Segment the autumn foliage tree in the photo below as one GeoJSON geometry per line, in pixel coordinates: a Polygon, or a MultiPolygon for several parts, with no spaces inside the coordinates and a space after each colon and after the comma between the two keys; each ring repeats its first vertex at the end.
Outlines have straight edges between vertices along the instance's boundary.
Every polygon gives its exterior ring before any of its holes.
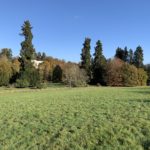
{"type": "Polygon", "coordinates": [[[53,67],[51,63],[49,61],[45,60],[42,64],[39,65],[39,69],[40,77],[43,83],[44,82],[48,82],[52,80],[52,77],[53,67]]]}
{"type": "Polygon", "coordinates": [[[12,76],[10,82],[11,83],[15,83],[18,78],[19,78],[20,68],[20,63],[18,59],[19,58],[13,58],[12,61],[12,76]]]}
{"type": "Polygon", "coordinates": [[[9,83],[10,79],[12,75],[12,68],[11,63],[6,57],[2,57],[1,59],[0,57],[0,86],[7,86],[9,83]]]}
{"type": "Polygon", "coordinates": [[[42,64],[39,65],[39,68],[40,76],[43,82],[52,82],[52,80],[57,76],[57,78],[60,74],[58,76],[55,74],[58,72],[56,71],[58,68],[57,69],[54,67],[59,66],[62,70],[66,62],[63,60],[56,59],[52,57],[46,57],[42,64]],[[54,77],[55,76],[53,79],[53,73],[54,75],[55,73],[54,77]],[[55,71],[53,70],[56,69],[55,71]]]}
{"type": "Polygon", "coordinates": [[[122,76],[121,70],[121,66],[122,68],[123,62],[119,59],[113,59],[115,60],[110,60],[107,64],[107,69],[106,67],[107,71],[107,75],[105,76],[107,76],[106,81],[107,79],[107,85],[110,86],[122,86],[122,78],[121,74],[122,76]]]}
{"type": "Polygon", "coordinates": [[[148,78],[148,76],[146,72],[146,70],[145,72],[143,68],[138,68],[138,86],[146,86],[148,78]]]}
{"type": "Polygon", "coordinates": [[[111,60],[107,65],[107,85],[112,86],[142,86],[146,85],[147,80],[147,76],[146,72],[142,69],[139,69],[137,68],[133,65],[131,65],[119,59],[113,59],[115,60],[111,60]]]}
{"type": "Polygon", "coordinates": [[[131,64],[125,63],[123,62],[121,69],[122,84],[122,86],[130,87],[131,86],[138,86],[138,69],[133,65],[129,65],[131,64]]]}

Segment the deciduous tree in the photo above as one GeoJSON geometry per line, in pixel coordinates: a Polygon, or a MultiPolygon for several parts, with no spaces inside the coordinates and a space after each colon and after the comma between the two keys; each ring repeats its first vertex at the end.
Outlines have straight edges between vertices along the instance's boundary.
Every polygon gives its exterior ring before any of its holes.
{"type": "Polygon", "coordinates": [[[9,84],[10,79],[12,75],[12,72],[11,63],[7,58],[6,56],[5,56],[1,58],[0,61],[0,86],[5,86],[9,84]]]}
{"type": "Polygon", "coordinates": [[[78,65],[74,64],[72,64],[68,63],[64,68],[63,73],[63,82],[69,86],[72,87],[86,86],[88,81],[88,77],[84,69],[80,69],[78,65]]]}
{"type": "Polygon", "coordinates": [[[147,83],[148,76],[146,72],[145,72],[143,68],[138,68],[138,85],[141,86],[145,86],[147,83]]]}

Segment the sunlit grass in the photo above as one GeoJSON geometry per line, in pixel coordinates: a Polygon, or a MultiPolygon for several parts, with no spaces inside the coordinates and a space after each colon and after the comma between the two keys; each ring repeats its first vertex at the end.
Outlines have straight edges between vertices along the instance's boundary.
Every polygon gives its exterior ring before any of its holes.
{"type": "Polygon", "coordinates": [[[72,89],[68,88],[51,88],[39,90],[23,89],[0,89],[0,149],[57,149],[69,149],[107,149],[119,149],[123,150],[131,149],[140,150],[145,149],[150,149],[150,88],[146,87],[142,88],[113,88],[90,87],[86,88],[76,88],[72,89]]]}

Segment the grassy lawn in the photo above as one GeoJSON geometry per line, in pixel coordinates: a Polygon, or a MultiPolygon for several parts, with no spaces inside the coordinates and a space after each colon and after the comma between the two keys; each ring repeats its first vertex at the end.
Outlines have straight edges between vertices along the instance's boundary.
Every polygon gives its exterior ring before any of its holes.
{"type": "Polygon", "coordinates": [[[144,149],[146,150],[150,149],[150,87],[136,88],[115,88],[89,87],[87,88],[76,88],[72,89],[66,88],[50,88],[41,90],[21,89],[0,89],[0,149],[8,149],[12,150],[16,149],[20,150],[35,149],[66,150],[83,150],[81,149],[90,150],[140,150],[144,149]]]}

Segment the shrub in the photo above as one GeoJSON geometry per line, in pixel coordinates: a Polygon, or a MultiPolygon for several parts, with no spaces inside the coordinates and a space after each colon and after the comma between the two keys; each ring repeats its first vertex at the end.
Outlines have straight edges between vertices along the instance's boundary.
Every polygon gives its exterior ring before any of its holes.
{"type": "Polygon", "coordinates": [[[31,76],[29,80],[30,86],[33,87],[39,87],[41,83],[40,80],[40,76],[38,70],[34,68],[32,68],[29,73],[30,73],[30,77],[31,76]]]}
{"type": "Polygon", "coordinates": [[[17,85],[15,86],[19,87],[19,86],[23,88],[24,87],[39,87],[41,83],[39,71],[34,67],[33,66],[30,62],[29,64],[26,64],[25,70],[21,71],[19,80],[17,80],[17,85]]]}
{"type": "Polygon", "coordinates": [[[43,89],[47,88],[47,84],[45,83],[41,83],[37,85],[38,90],[39,89],[43,89]]]}
{"type": "Polygon", "coordinates": [[[28,85],[30,85],[28,80],[26,79],[18,79],[16,82],[16,87],[19,88],[26,88],[30,86],[28,85]]]}
{"type": "Polygon", "coordinates": [[[141,86],[145,86],[147,83],[148,76],[146,72],[145,72],[143,68],[139,68],[138,71],[138,85],[141,86]]]}
{"type": "Polygon", "coordinates": [[[67,64],[64,68],[63,73],[63,82],[69,86],[72,87],[76,87],[85,86],[87,85],[88,77],[85,71],[85,70],[79,68],[79,66],[74,64],[75,65],[71,64],[67,64]]]}

